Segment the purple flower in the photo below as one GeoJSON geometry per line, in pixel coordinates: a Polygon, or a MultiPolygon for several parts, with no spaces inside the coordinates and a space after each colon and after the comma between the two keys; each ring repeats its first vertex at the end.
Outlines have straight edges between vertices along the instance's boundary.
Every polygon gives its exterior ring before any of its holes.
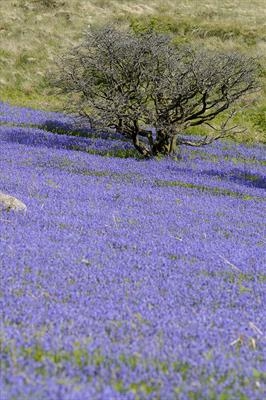
{"type": "Polygon", "coordinates": [[[235,398],[262,399],[266,389],[265,372],[266,319],[265,194],[265,165],[261,147],[247,148],[241,145],[212,144],[211,148],[195,151],[183,150],[183,157],[177,161],[170,159],[148,161],[107,157],[86,153],[88,149],[125,149],[127,143],[111,139],[59,135],[29,126],[52,118],[44,112],[21,109],[0,103],[1,120],[12,120],[17,126],[0,126],[0,190],[20,198],[27,206],[27,214],[0,213],[1,353],[1,394],[3,399],[50,399],[60,400],[144,399],[235,398]]]}

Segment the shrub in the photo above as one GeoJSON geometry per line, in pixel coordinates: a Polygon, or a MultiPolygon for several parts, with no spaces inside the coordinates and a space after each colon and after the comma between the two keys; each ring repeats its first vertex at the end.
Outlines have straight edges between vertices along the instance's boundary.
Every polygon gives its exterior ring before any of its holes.
{"type": "Polygon", "coordinates": [[[184,144],[192,146],[206,145],[217,139],[236,133],[238,128],[229,124],[239,108],[247,98],[248,94],[258,90],[257,72],[258,68],[256,59],[236,53],[225,53],[209,51],[205,49],[197,49],[190,45],[174,45],[171,35],[158,33],[152,30],[138,33],[111,27],[89,29],[82,44],[73,49],[59,61],[59,70],[52,83],[70,97],[73,110],[88,118],[93,128],[112,128],[121,133],[132,141],[136,149],[144,156],[165,155],[175,152],[178,145],[184,144]],[[197,126],[202,124],[213,130],[214,134],[197,141],[188,140],[180,136],[190,127],[197,126]],[[211,123],[219,115],[219,126],[215,126],[211,123]]]}
{"type": "Polygon", "coordinates": [[[58,0],[34,0],[34,3],[38,6],[44,7],[47,8],[55,8],[59,6],[58,0]]]}

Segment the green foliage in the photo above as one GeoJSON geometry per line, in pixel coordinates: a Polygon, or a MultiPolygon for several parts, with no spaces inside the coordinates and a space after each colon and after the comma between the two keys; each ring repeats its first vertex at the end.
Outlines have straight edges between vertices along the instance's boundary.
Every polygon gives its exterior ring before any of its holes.
{"type": "Polygon", "coordinates": [[[185,380],[189,371],[191,367],[190,366],[187,362],[177,361],[173,363],[173,367],[174,371],[181,374],[184,380],[185,380]]]}
{"type": "MultiPolygon", "coordinates": [[[[252,122],[256,128],[257,129],[262,132],[266,135],[266,109],[266,105],[264,106],[262,106],[253,111],[250,117],[250,118],[252,122]]],[[[266,136],[264,138],[266,144],[266,136]]]]}
{"type": "Polygon", "coordinates": [[[163,187],[183,187],[189,189],[198,190],[201,192],[207,192],[212,193],[212,195],[222,196],[227,196],[235,198],[239,198],[246,201],[250,200],[265,201],[265,199],[258,197],[247,195],[227,189],[217,188],[219,187],[213,187],[196,184],[189,183],[180,181],[172,181],[160,180],[156,179],[156,185],[163,187]]]}
{"type": "Polygon", "coordinates": [[[176,18],[166,15],[159,15],[145,16],[139,17],[134,15],[129,17],[129,24],[135,33],[143,33],[151,30],[155,32],[161,33],[170,32],[180,34],[182,30],[184,24],[179,23],[176,18]]]}
{"type": "MultiPolygon", "coordinates": [[[[3,360],[0,367],[4,369],[16,366],[16,360],[22,357],[25,363],[34,361],[34,372],[40,378],[45,377],[49,374],[47,368],[53,368],[55,378],[59,380],[65,379],[65,366],[70,363],[79,369],[90,366],[97,368],[104,366],[112,371],[111,376],[110,383],[117,392],[123,394],[129,393],[133,394],[136,400],[141,400],[147,398],[160,399],[160,382],[153,382],[151,379],[147,380],[143,379],[138,381],[126,382],[119,377],[120,370],[125,367],[133,371],[138,367],[146,369],[150,366],[158,368],[167,376],[170,370],[182,376],[183,382],[188,382],[191,378],[191,371],[193,377],[193,369],[190,364],[181,360],[177,360],[173,362],[164,361],[152,358],[144,360],[140,354],[131,355],[127,355],[123,353],[114,358],[104,355],[100,348],[95,349],[92,353],[88,351],[88,345],[91,341],[91,338],[84,339],[83,346],[80,342],[73,343],[73,348],[68,351],[62,349],[55,352],[48,351],[43,348],[41,344],[37,342],[28,346],[16,348],[13,342],[7,343],[4,338],[0,338],[0,344],[3,360]]],[[[231,384],[225,385],[221,394],[217,395],[216,389],[212,383],[218,382],[221,383],[226,382],[229,376],[233,379],[236,379],[232,370],[228,370],[223,376],[218,377],[213,374],[209,375],[207,371],[199,369],[199,374],[202,387],[209,389],[208,395],[208,399],[213,400],[228,400],[232,398],[231,384]]],[[[253,376],[241,379],[239,384],[243,386],[248,383],[258,381],[265,385],[266,381],[266,372],[253,368],[253,376]]],[[[195,400],[205,400],[206,398],[201,389],[197,388],[196,390],[191,389],[188,394],[188,399],[195,400]]],[[[248,400],[246,396],[240,390],[233,394],[234,398],[242,400],[248,400]]],[[[182,392],[182,386],[177,386],[175,389],[176,399],[182,392]]],[[[213,354],[206,355],[211,358],[213,354]]]]}
{"type": "Polygon", "coordinates": [[[193,16],[189,19],[183,18],[175,14],[174,15],[166,13],[156,15],[147,15],[139,16],[131,15],[128,17],[130,26],[134,31],[136,33],[142,33],[151,30],[157,32],[172,32],[175,36],[175,40],[177,43],[184,42],[189,42],[196,39],[204,39],[217,38],[223,41],[240,41],[250,46],[256,45],[257,36],[255,31],[235,24],[226,25],[222,23],[219,23],[205,20],[205,19],[193,16]]]}
{"type": "Polygon", "coordinates": [[[265,384],[266,384],[266,372],[264,371],[260,371],[256,369],[253,370],[253,375],[255,379],[260,381],[265,384]]]}
{"type": "Polygon", "coordinates": [[[34,2],[37,6],[42,7],[49,8],[47,9],[52,8],[52,9],[57,7],[65,5],[64,4],[64,2],[60,2],[59,0],[34,0],[34,2]]]}
{"type": "MultiPolygon", "coordinates": [[[[156,391],[156,387],[144,381],[142,381],[135,383],[131,383],[129,386],[129,391],[133,392],[135,395],[138,394],[143,396],[144,395],[149,395],[155,392],[156,391]]],[[[140,396],[139,399],[141,398],[140,396]]]]}
{"type": "Polygon", "coordinates": [[[124,354],[122,354],[119,356],[119,360],[120,360],[122,364],[129,366],[133,371],[136,368],[140,360],[139,361],[139,356],[136,355],[128,356],[124,354]]]}

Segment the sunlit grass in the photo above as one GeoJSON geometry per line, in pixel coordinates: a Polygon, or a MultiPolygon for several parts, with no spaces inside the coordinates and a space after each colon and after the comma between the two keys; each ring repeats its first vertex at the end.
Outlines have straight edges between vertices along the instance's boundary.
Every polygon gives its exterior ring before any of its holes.
{"type": "Polygon", "coordinates": [[[263,68],[262,91],[257,105],[239,117],[240,124],[248,128],[244,135],[238,135],[238,141],[266,141],[265,135],[266,127],[266,102],[265,97],[266,90],[265,75],[266,31],[265,27],[266,13],[264,0],[256,0],[251,3],[245,0],[227,1],[209,0],[202,2],[195,0],[148,0],[144,1],[134,0],[14,0],[0,2],[1,21],[0,26],[0,38],[1,42],[0,59],[1,74],[0,78],[1,100],[15,104],[50,110],[62,110],[64,100],[53,94],[48,87],[46,75],[49,70],[53,68],[57,56],[64,53],[66,49],[78,43],[89,25],[114,21],[131,26],[136,30],[141,30],[148,26],[160,31],[169,31],[175,33],[177,42],[192,42],[196,45],[203,45],[214,49],[239,51],[260,57],[263,68]]]}

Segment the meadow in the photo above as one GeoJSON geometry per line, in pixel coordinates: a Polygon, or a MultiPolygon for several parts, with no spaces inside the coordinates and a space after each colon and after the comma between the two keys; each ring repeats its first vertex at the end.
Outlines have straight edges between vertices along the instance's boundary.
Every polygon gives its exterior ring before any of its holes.
{"type": "MultiPolygon", "coordinates": [[[[266,392],[266,224],[265,133],[266,129],[265,30],[266,11],[264,0],[205,0],[56,0],[0,0],[0,191],[16,197],[26,204],[27,212],[0,211],[0,399],[8,400],[263,400],[266,392]],[[54,72],[56,58],[81,41],[88,25],[106,24],[111,21],[128,26],[138,33],[150,27],[159,32],[172,32],[177,43],[191,43],[211,49],[237,51],[260,59],[261,90],[249,108],[238,115],[236,122],[247,129],[234,140],[225,140],[200,148],[181,147],[175,157],[143,159],[123,136],[108,132],[96,133],[63,112],[66,98],[58,96],[49,84],[49,74],[54,72]]],[[[205,134],[202,127],[189,130],[188,135],[205,134]]]]}
{"type": "Polygon", "coordinates": [[[0,102],[0,189],[19,198],[27,205],[27,213],[0,212],[1,350],[1,400],[74,400],[163,399],[262,400],[266,391],[266,320],[265,313],[266,297],[265,216],[266,210],[265,145],[247,146],[225,141],[194,150],[183,147],[176,158],[142,160],[133,156],[132,145],[121,138],[104,134],[98,137],[83,127],[84,137],[76,135],[75,121],[67,115],[11,106],[0,102]]]}

